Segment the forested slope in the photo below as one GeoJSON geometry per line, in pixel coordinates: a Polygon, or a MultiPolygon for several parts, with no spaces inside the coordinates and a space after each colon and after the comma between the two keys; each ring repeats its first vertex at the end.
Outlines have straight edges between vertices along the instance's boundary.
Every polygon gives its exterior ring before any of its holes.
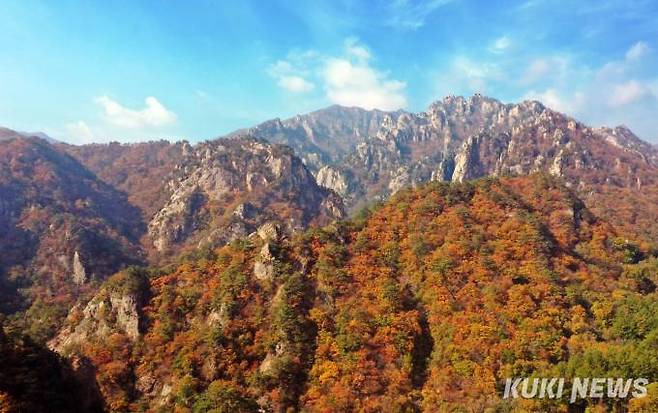
{"type": "MultiPolygon", "coordinates": [[[[77,308],[51,346],[62,353],[86,356],[98,368],[97,379],[109,410],[196,411],[347,411],[558,411],[566,408],[566,400],[512,402],[501,399],[504,378],[525,376],[642,377],[658,382],[658,311],[656,289],[658,263],[651,248],[619,237],[614,227],[593,215],[584,204],[555,178],[535,175],[523,178],[487,179],[464,183],[431,183],[414,190],[399,191],[390,201],[347,221],[281,239],[274,233],[253,236],[185,258],[175,267],[145,270],[133,269],[114,276],[85,308],[77,308]]],[[[656,395],[652,384],[649,397],[631,402],[632,411],[651,411],[656,395]]],[[[627,402],[583,400],[575,409],[589,404],[604,410],[627,402]]]]}

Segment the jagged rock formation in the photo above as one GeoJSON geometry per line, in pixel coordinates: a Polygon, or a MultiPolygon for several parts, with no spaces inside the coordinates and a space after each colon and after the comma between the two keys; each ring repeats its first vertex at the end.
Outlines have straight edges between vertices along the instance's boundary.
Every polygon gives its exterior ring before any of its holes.
{"type": "Polygon", "coordinates": [[[73,329],[60,331],[57,336],[48,344],[52,349],[62,353],[73,346],[88,342],[91,337],[101,339],[108,336],[115,330],[121,331],[131,338],[136,339],[139,334],[139,317],[137,311],[137,302],[135,297],[126,295],[122,296],[114,293],[102,298],[95,297],[82,311],[82,320],[73,329]],[[113,317],[115,322],[111,323],[113,317]]]}
{"type": "MultiPolygon", "coordinates": [[[[318,183],[339,193],[351,212],[371,202],[385,199],[401,188],[432,180],[459,182],[484,176],[521,175],[545,171],[562,178],[571,186],[578,189],[589,206],[602,213],[607,209],[615,210],[611,191],[644,203],[649,202],[658,190],[658,152],[655,147],[639,139],[627,128],[592,128],[534,101],[527,101],[517,104],[505,104],[487,97],[476,95],[469,98],[450,96],[431,104],[427,111],[415,114],[403,112],[385,113],[377,112],[372,119],[382,120],[379,127],[368,126],[369,135],[363,135],[364,129],[349,129],[354,126],[347,121],[338,134],[325,140],[336,139],[341,150],[320,158],[322,162],[314,164],[318,183]],[[354,136],[350,145],[345,145],[345,136],[354,136]]],[[[308,126],[305,133],[299,133],[286,122],[277,121],[277,128],[269,128],[267,122],[255,128],[263,138],[292,143],[304,160],[318,151],[308,149],[314,135],[313,120],[321,111],[294,118],[308,126]]],[[[647,221],[658,221],[658,211],[652,207],[648,212],[637,210],[633,215],[649,214],[647,221]]],[[[644,236],[658,240],[658,226],[650,225],[644,236]]],[[[615,220],[624,220],[621,214],[606,215],[615,220]]]]}
{"type": "Polygon", "coordinates": [[[407,114],[388,117],[374,139],[387,143],[374,142],[367,144],[381,153],[375,165],[370,158],[361,163],[348,162],[352,168],[388,170],[388,174],[379,174],[374,181],[400,181],[400,175],[395,173],[401,164],[419,171],[415,176],[409,176],[406,183],[413,184],[429,178],[458,181],[489,175],[528,174],[539,171],[547,171],[564,178],[574,186],[586,186],[604,181],[627,187],[636,185],[637,179],[656,181],[656,153],[625,129],[591,129],[536,102],[506,105],[495,100],[476,95],[468,99],[460,97],[449,97],[432,105],[427,112],[415,115],[407,114]]]}
{"type": "MultiPolygon", "coordinates": [[[[269,121],[229,138],[195,145],[162,141],[128,145],[117,144],[76,146],[47,142],[9,130],[0,130],[0,253],[0,305],[6,314],[28,307],[35,298],[45,298],[26,320],[59,320],[72,301],[94,290],[95,282],[128,264],[144,262],[143,256],[161,264],[180,252],[218,245],[252,233],[267,222],[278,222],[283,234],[343,217],[342,202],[351,213],[375,201],[384,200],[404,188],[428,181],[463,181],[484,176],[521,175],[544,171],[559,177],[578,192],[591,210],[622,227],[627,233],[650,242],[658,241],[658,149],[638,139],[628,128],[591,128],[535,102],[508,104],[477,95],[469,98],[449,97],[434,103],[423,113],[369,111],[336,106],[286,120],[269,121]],[[28,289],[28,301],[16,293],[19,287],[28,289]],[[280,146],[259,139],[288,144],[297,153],[280,146]],[[43,316],[58,307],[57,316],[43,316]],[[49,302],[67,303],[64,309],[49,302]],[[257,138],[240,137],[246,132],[257,138]]],[[[59,321],[50,321],[36,330],[51,331],[59,321]]]]}
{"type": "Polygon", "coordinates": [[[117,144],[75,146],[49,142],[5,129],[1,131],[0,164],[0,306],[5,315],[28,310],[24,317],[17,315],[15,320],[40,340],[48,339],[74,301],[93,292],[97,282],[128,265],[145,263],[147,258],[161,259],[163,254],[174,255],[184,249],[221,244],[253,232],[263,224],[272,221],[280,222],[283,232],[297,231],[313,224],[324,224],[343,216],[342,201],[338,196],[316,184],[315,179],[290,149],[254,139],[239,138],[191,146],[187,141],[173,144],[164,141],[127,145],[117,144]],[[20,287],[26,294],[16,294],[20,287]],[[30,308],[34,301],[39,307],[30,308]]]}
{"type": "MultiPolygon", "coordinates": [[[[479,94],[468,98],[450,96],[434,103],[423,113],[369,111],[335,106],[285,120],[275,119],[228,136],[250,135],[290,146],[314,175],[318,184],[339,193],[349,211],[355,211],[374,201],[384,200],[401,188],[432,180],[459,181],[485,176],[514,175],[545,171],[562,178],[581,192],[590,207],[603,203],[601,185],[623,192],[625,197],[642,198],[646,192],[653,192],[658,168],[658,150],[635,136],[628,128],[591,128],[533,101],[507,105],[479,94]]],[[[66,148],[105,180],[127,192],[132,203],[142,210],[148,222],[173,196],[172,189],[162,177],[178,176],[171,172],[195,151],[186,143],[171,145],[161,141],[135,145],[93,145],[66,148]],[[141,159],[145,166],[134,172],[128,167],[141,159]]],[[[248,231],[241,224],[228,231],[236,235],[248,231]]],[[[244,215],[243,207],[236,206],[236,216],[244,215]]],[[[258,177],[252,174],[249,185],[255,184],[258,177]]],[[[657,227],[648,236],[658,236],[657,227]]],[[[253,216],[262,213],[251,208],[253,216]]],[[[196,224],[179,222],[183,227],[196,224]]],[[[194,208],[194,203],[188,203],[186,207],[194,208]]],[[[650,216],[658,219],[658,212],[650,216]]],[[[195,199],[191,193],[185,197],[195,199]]]]}
{"type": "Polygon", "coordinates": [[[305,228],[311,223],[322,224],[343,216],[341,200],[336,195],[318,186],[314,178],[289,148],[250,138],[234,138],[202,144],[194,147],[177,168],[176,173],[167,185],[172,196],[150,221],[148,232],[158,252],[165,252],[182,245],[218,245],[249,234],[268,221],[280,221],[287,233],[305,228]]]}
{"type": "Polygon", "coordinates": [[[261,249],[254,263],[254,275],[259,281],[271,280],[274,274],[274,262],[273,264],[274,257],[271,251],[269,242],[266,242],[261,249]]]}
{"type": "Polygon", "coordinates": [[[291,147],[302,159],[312,172],[316,172],[325,165],[339,162],[344,156],[354,150],[356,146],[375,134],[378,130],[387,113],[379,110],[370,111],[354,107],[345,107],[335,105],[304,115],[298,115],[287,120],[274,119],[245,130],[235,132],[229,136],[245,134],[266,139],[271,142],[284,144],[291,147]]]}
{"type": "Polygon", "coordinates": [[[141,307],[147,294],[146,282],[142,274],[129,270],[112,277],[102,289],[83,307],[79,305],[70,311],[66,325],[48,344],[49,348],[62,354],[67,354],[92,340],[102,340],[116,332],[124,333],[130,340],[137,340],[140,335],[141,315],[141,307]]]}

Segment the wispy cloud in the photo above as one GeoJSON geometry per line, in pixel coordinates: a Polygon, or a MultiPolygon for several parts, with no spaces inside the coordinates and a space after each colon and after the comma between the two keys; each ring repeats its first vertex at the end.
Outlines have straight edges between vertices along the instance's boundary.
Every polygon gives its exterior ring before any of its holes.
{"type": "Polygon", "coordinates": [[[489,49],[489,51],[496,54],[500,54],[503,53],[511,46],[512,42],[509,36],[505,35],[496,39],[493,43],[489,49]]]}
{"type": "Polygon", "coordinates": [[[345,42],[345,50],[348,55],[363,61],[370,59],[371,55],[369,50],[364,45],[359,43],[358,39],[353,37],[349,37],[345,42]]]}
{"type": "Polygon", "coordinates": [[[404,0],[395,0],[390,4],[388,12],[389,17],[386,21],[387,25],[400,29],[407,30],[415,30],[424,26],[427,20],[435,11],[444,6],[458,0],[428,0],[424,1],[404,0]]]}
{"type": "Polygon", "coordinates": [[[627,52],[625,56],[627,60],[637,60],[645,56],[650,50],[650,49],[647,43],[643,41],[639,41],[632,46],[627,52]]]}
{"type": "Polygon", "coordinates": [[[527,66],[519,81],[523,85],[529,85],[537,82],[549,80],[556,80],[561,79],[568,75],[570,63],[570,59],[566,56],[545,56],[532,59],[527,65],[527,66]]]}
{"type": "Polygon", "coordinates": [[[485,59],[475,59],[471,57],[463,55],[456,55],[451,59],[446,67],[440,69],[435,76],[436,87],[436,91],[439,95],[460,94],[466,95],[477,93],[490,94],[494,92],[492,89],[506,81],[504,68],[498,62],[485,59]]]}
{"type": "Polygon", "coordinates": [[[635,80],[629,80],[629,81],[619,84],[613,86],[608,102],[610,106],[617,107],[627,105],[639,101],[652,94],[651,90],[648,84],[643,84],[635,80]]]}
{"type": "Polygon", "coordinates": [[[284,89],[292,92],[299,93],[312,91],[314,88],[314,84],[299,76],[282,76],[278,81],[278,85],[284,89]]]}
{"type": "Polygon", "coordinates": [[[536,7],[543,3],[546,0],[527,0],[516,7],[513,11],[523,11],[531,9],[536,7]]]}
{"type": "Polygon", "coordinates": [[[551,108],[565,112],[586,122],[596,125],[604,124],[612,126],[621,123],[631,125],[636,132],[648,138],[654,137],[657,125],[655,114],[658,110],[658,79],[644,71],[647,64],[646,59],[651,49],[649,44],[643,41],[638,41],[627,49],[620,59],[606,61],[598,67],[590,68],[585,64],[565,63],[563,70],[556,70],[557,65],[547,58],[534,60],[529,66],[524,77],[548,85],[542,90],[530,90],[522,97],[541,101],[551,108]],[[554,72],[562,72],[559,78],[553,76],[554,72]]]}
{"type": "Polygon", "coordinates": [[[96,103],[101,106],[104,112],[104,118],[111,124],[118,127],[131,129],[136,128],[149,127],[158,127],[174,123],[177,119],[177,115],[168,109],[153,96],[145,98],[145,108],[136,110],[128,108],[107,96],[101,96],[95,99],[96,103]]]}
{"type": "Polygon", "coordinates": [[[563,95],[557,89],[549,88],[542,92],[538,92],[534,90],[528,91],[522,98],[522,100],[534,100],[539,101],[551,109],[561,112],[572,114],[579,112],[585,103],[587,97],[581,92],[575,92],[570,95],[563,95]]]}

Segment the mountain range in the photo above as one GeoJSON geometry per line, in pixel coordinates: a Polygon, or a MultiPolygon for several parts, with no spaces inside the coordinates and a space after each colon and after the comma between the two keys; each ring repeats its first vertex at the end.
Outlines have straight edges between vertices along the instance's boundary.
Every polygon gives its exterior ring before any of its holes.
{"type": "MultiPolygon", "coordinates": [[[[472,403],[494,407],[491,385],[471,395],[463,393],[474,374],[487,384],[508,369],[544,370],[570,361],[571,336],[615,337],[593,306],[613,301],[613,290],[626,288],[640,298],[655,292],[655,275],[630,276],[626,265],[646,265],[658,246],[658,149],[622,126],[593,128],[532,100],[510,105],[478,94],[468,98],[447,96],[420,113],[392,112],[335,106],[284,120],[276,119],[201,143],[159,141],[131,144],[70,145],[40,136],[0,129],[0,294],[3,328],[21,336],[0,338],[25,350],[24,338],[65,355],[73,366],[63,367],[70,386],[70,371],[84,372],[95,387],[86,389],[84,406],[104,405],[113,412],[212,403],[226,396],[238,411],[267,410],[350,411],[415,410],[472,403]],[[583,322],[603,322],[597,331],[546,326],[545,346],[501,365],[490,361],[521,342],[533,329],[515,319],[526,304],[522,296],[547,291],[534,298],[534,308],[568,318],[582,306],[583,322]],[[442,328],[456,329],[488,313],[483,307],[509,312],[506,319],[490,320],[511,342],[489,336],[480,345],[474,332],[448,337],[442,328]],[[440,347],[446,343],[489,347],[488,352],[465,354],[440,347]],[[448,389],[444,376],[456,377],[459,389],[448,389]],[[516,295],[504,295],[495,285],[511,287],[516,295]],[[560,350],[558,355],[546,356],[546,346],[560,350]],[[197,396],[184,400],[185,385],[197,396]]],[[[632,337],[639,342],[649,336],[647,332],[632,337]]]]}
{"type": "MultiPolygon", "coordinates": [[[[0,241],[8,254],[0,264],[6,282],[23,291],[44,278],[39,273],[51,273],[65,285],[103,279],[124,265],[140,263],[160,263],[185,251],[214,247],[251,233],[268,222],[289,233],[351,215],[370,204],[383,201],[401,189],[430,181],[460,182],[486,176],[526,175],[543,171],[564,180],[594,212],[623,229],[627,235],[651,243],[658,239],[658,150],[623,127],[594,129],[531,100],[511,105],[476,94],[468,98],[449,96],[432,104],[425,113],[389,112],[335,106],[284,120],[276,119],[199,144],[161,141],[133,144],[68,145],[49,138],[49,145],[36,137],[2,128],[2,216],[5,236],[0,241]],[[104,240],[86,244],[74,235],[80,232],[104,240]],[[63,214],[68,214],[68,226],[59,223],[63,214]],[[47,219],[34,218],[46,213],[47,219]]],[[[47,295],[60,296],[46,287],[47,295]]]]}

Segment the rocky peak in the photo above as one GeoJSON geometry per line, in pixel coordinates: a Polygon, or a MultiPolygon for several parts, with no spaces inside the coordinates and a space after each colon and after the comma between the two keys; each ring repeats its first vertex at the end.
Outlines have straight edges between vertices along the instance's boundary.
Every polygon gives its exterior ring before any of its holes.
{"type": "Polygon", "coordinates": [[[158,211],[149,224],[148,232],[156,249],[161,253],[191,241],[214,244],[226,242],[237,236],[247,235],[264,222],[272,220],[282,222],[288,231],[303,228],[311,222],[326,222],[342,216],[342,206],[339,198],[330,192],[319,187],[311,174],[289,148],[250,137],[236,137],[201,144],[195,147],[191,154],[183,159],[169,185],[171,197],[162,209],[158,211]],[[220,211],[249,200],[251,214],[234,213],[228,216],[220,211]]]}

